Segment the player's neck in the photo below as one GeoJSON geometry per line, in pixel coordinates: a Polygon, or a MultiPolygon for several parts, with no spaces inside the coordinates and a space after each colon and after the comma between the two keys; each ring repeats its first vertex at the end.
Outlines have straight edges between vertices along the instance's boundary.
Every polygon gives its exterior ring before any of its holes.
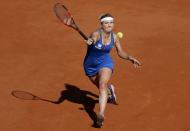
{"type": "Polygon", "coordinates": [[[109,38],[111,33],[112,32],[108,32],[102,31],[104,38],[109,38]]]}

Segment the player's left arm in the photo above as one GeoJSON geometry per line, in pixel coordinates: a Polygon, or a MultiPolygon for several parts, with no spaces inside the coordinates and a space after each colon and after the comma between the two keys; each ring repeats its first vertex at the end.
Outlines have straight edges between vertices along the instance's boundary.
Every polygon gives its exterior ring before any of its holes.
{"type": "Polygon", "coordinates": [[[134,64],[134,67],[138,67],[142,65],[141,64],[138,60],[134,58],[123,50],[118,37],[114,34],[115,45],[117,52],[117,53],[119,57],[130,61],[134,64]]]}

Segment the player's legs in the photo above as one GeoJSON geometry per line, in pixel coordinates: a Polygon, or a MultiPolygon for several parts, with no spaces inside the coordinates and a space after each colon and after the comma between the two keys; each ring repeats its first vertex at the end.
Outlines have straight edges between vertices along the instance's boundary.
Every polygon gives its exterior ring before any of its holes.
{"type": "Polygon", "coordinates": [[[110,79],[112,74],[112,70],[109,68],[105,68],[107,67],[103,68],[102,68],[97,75],[93,77],[89,77],[90,81],[99,89],[99,113],[97,115],[97,120],[96,124],[99,126],[102,126],[104,119],[104,115],[106,107],[106,104],[108,100],[108,96],[110,97],[111,95],[110,90],[108,88],[108,83],[110,79]]]}
{"type": "Polygon", "coordinates": [[[99,115],[104,116],[106,105],[108,97],[108,93],[107,89],[108,87],[108,83],[110,79],[112,74],[112,70],[109,68],[105,68],[107,67],[103,68],[99,71],[98,77],[99,75],[99,107],[100,105],[99,115]]]}
{"type": "MultiPolygon", "coordinates": [[[[91,82],[98,88],[99,88],[99,75],[97,73],[97,75],[92,77],[88,77],[91,82]]],[[[108,97],[111,98],[111,94],[112,96],[110,89],[107,88],[108,93],[108,97]]]]}

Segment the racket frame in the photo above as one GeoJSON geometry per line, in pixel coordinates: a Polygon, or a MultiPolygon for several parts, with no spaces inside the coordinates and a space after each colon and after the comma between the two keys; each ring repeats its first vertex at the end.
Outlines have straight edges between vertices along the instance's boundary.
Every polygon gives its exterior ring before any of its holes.
{"type": "Polygon", "coordinates": [[[66,7],[66,6],[60,3],[56,3],[54,6],[54,12],[55,14],[62,23],[67,26],[72,28],[78,32],[83,38],[83,39],[88,40],[88,38],[80,29],[75,22],[73,17],[69,11],[66,7]],[[64,22],[63,21],[58,15],[56,12],[56,7],[57,5],[61,5],[67,12],[67,13],[71,19],[73,24],[69,25],[64,22]]]}

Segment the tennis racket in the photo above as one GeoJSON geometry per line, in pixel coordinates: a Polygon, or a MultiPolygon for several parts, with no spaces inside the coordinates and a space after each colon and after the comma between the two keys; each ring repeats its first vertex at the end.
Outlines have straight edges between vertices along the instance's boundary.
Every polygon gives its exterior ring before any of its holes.
{"type": "Polygon", "coordinates": [[[88,38],[79,28],[75,22],[72,15],[71,14],[68,10],[64,5],[60,3],[56,3],[54,6],[54,12],[57,17],[61,22],[67,26],[72,28],[78,32],[83,38],[83,39],[88,40],[88,38]]]}
{"type": "Polygon", "coordinates": [[[12,91],[11,93],[14,97],[25,100],[40,100],[49,102],[53,103],[53,102],[49,100],[43,99],[31,93],[24,91],[12,91]]]}

